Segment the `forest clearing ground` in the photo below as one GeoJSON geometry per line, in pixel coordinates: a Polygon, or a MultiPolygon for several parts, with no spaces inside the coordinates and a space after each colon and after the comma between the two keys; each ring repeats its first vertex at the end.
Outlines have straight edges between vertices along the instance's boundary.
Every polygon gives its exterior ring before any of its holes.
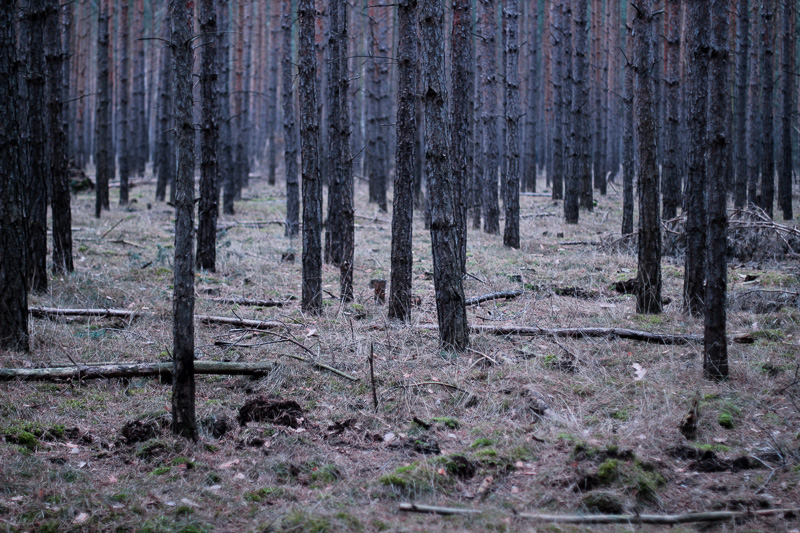
{"type": "MultiPolygon", "coordinates": [[[[800,502],[800,385],[797,372],[800,312],[794,304],[760,314],[729,308],[728,333],[753,333],[755,344],[730,344],[731,380],[720,385],[702,380],[702,347],[698,344],[666,346],[610,338],[562,339],[472,334],[470,350],[458,355],[439,350],[436,333],[387,322],[385,306],[375,305],[369,280],[390,278],[391,215],[366,202],[367,186],[356,179],[355,303],[342,306],[332,296],[338,293],[338,268],[323,266],[326,312],[318,318],[300,312],[300,238],[289,241],[278,223],[256,227],[232,222],[281,221],[286,207],[283,188],[255,178],[233,216],[219,215],[217,272],[196,273],[197,314],[284,321],[287,331],[326,364],[360,378],[356,384],[280,354],[310,355],[299,347],[269,334],[196,324],[198,360],[279,361],[278,369],[265,378],[197,376],[197,416],[204,429],[198,445],[172,438],[167,427],[171,388],[150,377],[65,383],[6,382],[0,385],[0,523],[2,530],[283,531],[516,531],[530,525],[514,511],[561,513],[610,512],[675,513],[710,510],[791,507],[800,502]],[[236,421],[240,408],[254,397],[298,402],[290,424],[236,421]],[[437,517],[398,513],[399,502],[481,508],[478,517],[437,517]],[[697,393],[700,403],[698,438],[688,442],[677,429],[697,393]],[[211,301],[212,296],[291,300],[285,307],[254,308],[211,301]],[[373,409],[367,358],[373,346],[379,409],[373,409]],[[296,253],[294,263],[280,261],[288,251],[296,253]]],[[[613,284],[636,276],[636,256],[587,244],[619,233],[622,196],[611,187],[592,213],[582,212],[579,226],[565,225],[560,201],[522,195],[521,251],[504,248],[501,237],[469,231],[466,296],[524,288],[517,299],[488,301],[468,308],[469,324],[557,327],[621,327],[666,333],[702,333],[702,321],[681,314],[683,263],[667,256],[663,263],[664,295],[671,299],[662,315],[636,315],[634,296],[615,293],[613,284]],[[559,286],[588,290],[589,299],[556,295],[559,286]]],[[[112,188],[111,211],[93,218],[94,196],[84,193],[73,199],[76,273],[51,279],[51,293],[31,298],[31,306],[142,309],[152,314],[131,321],[86,317],[31,319],[32,354],[0,353],[1,367],[32,367],[104,362],[152,362],[170,360],[173,208],[152,202],[155,186],[143,183],[131,190],[131,207],[119,208],[112,188]]],[[[797,259],[776,263],[730,263],[729,294],[755,288],[798,291],[797,259]]],[[[412,314],[412,325],[436,323],[429,235],[416,215],[414,239],[414,292],[422,301],[412,314]]],[[[741,527],[775,531],[799,528],[798,518],[760,517],[741,527]]],[[[541,530],[580,531],[586,526],[541,526],[541,530]]],[[[735,531],[739,526],[723,522],[711,528],[735,531]]],[[[620,530],[623,526],[590,526],[591,530],[620,530]]]]}

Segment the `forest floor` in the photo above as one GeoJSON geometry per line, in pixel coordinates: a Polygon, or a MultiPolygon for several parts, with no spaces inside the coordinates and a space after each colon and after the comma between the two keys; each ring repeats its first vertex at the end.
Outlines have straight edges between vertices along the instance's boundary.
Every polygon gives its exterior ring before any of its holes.
{"type": "MultiPolygon", "coordinates": [[[[0,530],[273,531],[515,531],[656,530],[659,526],[547,525],[518,514],[671,513],[796,507],[800,499],[799,265],[797,259],[730,262],[728,333],[752,336],[753,344],[730,343],[731,379],[719,384],[702,379],[702,345],[670,345],[613,338],[559,338],[472,333],[470,349],[460,355],[439,349],[436,332],[417,327],[436,323],[429,234],[415,215],[414,293],[421,299],[409,325],[389,323],[385,305],[375,304],[370,279],[389,279],[391,216],[366,203],[366,184],[356,179],[355,303],[342,306],[331,296],[321,317],[305,316],[300,309],[300,238],[289,240],[278,223],[254,227],[243,222],[283,220],[285,190],[254,178],[234,216],[219,216],[217,271],[196,273],[197,314],[284,321],[280,336],[203,323],[196,325],[197,360],[278,363],[266,378],[197,376],[197,412],[202,438],[196,445],[171,436],[168,427],[171,386],[151,377],[73,382],[5,382],[0,385],[0,530]],[[479,509],[475,516],[440,516],[399,512],[400,502],[479,509]],[[239,408],[260,395],[264,403],[284,402],[282,412],[262,408],[260,420],[239,425],[239,408]],[[284,307],[255,307],[219,303],[216,296],[289,300],[284,307]],[[689,441],[677,429],[696,397],[700,403],[697,437],[689,441]],[[355,382],[284,355],[311,356],[359,379],[355,382]],[[372,349],[378,409],[374,409],[368,359],[372,349]],[[295,262],[281,261],[286,252],[296,252],[295,262]]],[[[614,284],[636,276],[636,252],[612,245],[621,225],[621,194],[613,188],[577,226],[564,225],[561,204],[544,197],[522,196],[522,250],[504,248],[501,237],[470,230],[465,291],[468,298],[497,291],[524,290],[516,299],[487,301],[467,308],[471,325],[562,327],[614,327],[678,334],[702,334],[702,320],[682,314],[683,259],[663,258],[664,295],[671,300],[660,315],[636,315],[634,296],[615,292],[614,284]]],[[[153,202],[154,185],[146,182],[131,190],[132,205],[125,209],[115,205],[98,220],[93,217],[94,195],[83,192],[73,199],[76,273],[50,278],[51,293],[31,297],[30,306],[136,309],[150,314],[134,320],[88,317],[31,318],[31,354],[0,353],[1,367],[40,367],[81,363],[170,361],[173,209],[153,202]]],[[[800,529],[799,515],[780,514],[706,526],[717,531],[788,531],[800,529]]],[[[322,284],[330,296],[338,294],[338,269],[325,265],[322,284]]],[[[696,530],[695,524],[673,527],[676,531],[696,530]]]]}

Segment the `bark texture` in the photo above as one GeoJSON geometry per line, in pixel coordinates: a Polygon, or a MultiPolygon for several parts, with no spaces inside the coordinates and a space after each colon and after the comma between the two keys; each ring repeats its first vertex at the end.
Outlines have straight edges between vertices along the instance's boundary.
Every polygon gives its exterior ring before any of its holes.
{"type": "Polygon", "coordinates": [[[758,190],[761,163],[760,124],[761,117],[760,78],[759,47],[760,23],[760,0],[754,0],[751,5],[750,44],[750,50],[748,62],[749,72],[748,103],[746,136],[747,148],[747,172],[748,176],[747,193],[747,202],[756,205],[760,205],[758,190]]]}
{"type": "Polygon", "coordinates": [[[299,179],[297,159],[298,141],[293,86],[292,21],[292,0],[282,0],[282,70],[281,91],[283,118],[284,140],[284,159],[286,178],[287,208],[285,235],[289,237],[295,236],[299,231],[299,212],[300,208],[299,193],[299,179]]]}
{"type": "Polygon", "coordinates": [[[27,351],[29,347],[28,330],[28,315],[26,263],[26,244],[25,209],[23,193],[24,185],[21,162],[20,129],[17,112],[17,104],[19,100],[18,84],[18,65],[15,52],[17,39],[15,25],[16,11],[14,2],[5,2],[0,5],[0,122],[3,126],[0,130],[0,225],[0,349],[27,351]]]}
{"type": "Polygon", "coordinates": [[[218,165],[220,184],[223,190],[222,194],[223,214],[233,215],[235,211],[234,204],[236,193],[236,176],[234,168],[232,139],[233,133],[230,99],[230,34],[231,26],[230,8],[228,0],[217,0],[219,36],[218,63],[218,81],[217,85],[220,122],[220,142],[219,146],[220,158],[218,165]]]}
{"type": "Polygon", "coordinates": [[[436,0],[424,0],[420,12],[420,23],[422,50],[423,99],[425,107],[425,162],[431,208],[431,234],[435,288],[440,340],[445,347],[462,350],[469,344],[469,331],[467,323],[465,300],[460,272],[457,233],[454,216],[454,200],[450,158],[446,82],[444,63],[444,20],[442,3],[436,0]]]}
{"type": "Polygon", "coordinates": [[[702,316],[704,310],[706,267],[706,228],[707,218],[705,197],[707,176],[705,156],[708,145],[707,112],[708,106],[709,40],[708,31],[710,23],[710,15],[706,0],[692,0],[689,4],[689,39],[691,43],[690,59],[688,67],[689,131],[690,136],[688,170],[685,201],[686,223],[686,244],[684,286],[684,311],[696,316],[702,316]]]}
{"type": "Polygon", "coordinates": [[[729,0],[710,0],[711,24],[709,81],[707,176],[708,183],[707,200],[707,251],[708,255],[705,300],[704,341],[704,377],[717,381],[728,378],[726,326],[727,248],[727,211],[726,180],[728,176],[728,151],[727,120],[730,95],[729,78],[729,31],[728,12],[729,0]]]}
{"type": "Polygon", "coordinates": [[[784,0],[782,10],[782,62],[781,85],[782,99],[780,165],[779,170],[779,204],[785,221],[793,219],[792,194],[792,169],[793,165],[792,144],[792,118],[797,106],[795,99],[795,50],[797,37],[795,27],[795,1],[784,0]]]}
{"type": "Polygon", "coordinates": [[[519,40],[518,36],[519,14],[516,0],[506,0],[504,7],[506,49],[505,54],[505,97],[504,101],[506,126],[506,172],[507,172],[504,203],[505,212],[504,245],[516,249],[520,248],[520,239],[519,218],[520,214],[519,191],[520,182],[519,125],[519,111],[518,107],[519,83],[518,67],[519,63],[519,40]]]}
{"type": "Polygon", "coordinates": [[[495,0],[477,0],[482,9],[479,13],[480,21],[480,32],[481,52],[478,57],[481,62],[481,78],[482,125],[484,161],[482,181],[482,199],[483,231],[492,234],[499,234],[499,208],[498,185],[499,156],[497,116],[497,41],[496,37],[497,15],[495,0]]]}
{"type": "MultiPolygon", "coordinates": [[[[171,185],[175,178],[175,161],[174,140],[175,136],[172,130],[173,100],[172,50],[170,46],[163,46],[161,54],[161,65],[159,78],[158,113],[158,147],[155,164],[157,176],[156,189],[156,201],[164,201],[166,197],[167,186],[170,185],[170,190],[175,191],[171,185]]],[[[166,38],[170,38],[169,27],[165,22],[164,33],[166,38]]]]}
{"type": "Polygon", "coordinates": [[[665,75],[666,119],[664,137],[665,143],[663,165],[663,219],[673,219],[677,214],[677,209],[681,204],[681,183],[679,171],[679,163],[680,87],[679,55],[680,49],[680,0],[667,0],[665,4],[666,18],[666,50],[665,75]]]}
{"type": "MultiPolygon", "coordinates": [[[[416,122],[417,52],[417,0],[402,0],[398,6],[398,42],[397,46],[398,74],[397,134],[392,225],[391,274],[389,308],[389,317],[405,321],[410,318],[413,256],[412,244],[414,195],[414,177],[415,173],[417,126],[416,122]]],[[[455,16],[463,15],[462,6],[457,6],[455,16]]]]}
{"type": "Polygon", "coordinates": [[[53,248],[53,269],[55,273],[73,272],[71,217],[67,151],[68,142],[67,138],[64,99],[65,92],[64,79],[66,56],[62,49],[59,5],[57,0],[47,0],[46,5],[45,32],[45,57],[47,70],[48,118],[49,153],[48,157],[52,190],[51,201],[53,248]]]}
{"type": "Polygon", "coordinates": [[[554,109],[551,127],[552,151],[552,175],[551,179],[552,191],[552,198],[556,200],[564,198],[564,96],[564,59],[563,8],[564,0],[551,0],[552,26],[549,30],[551,41],[552,66],[553,70],[552,76],[554,109]]]}
{"type": "Polygon", "coordinates": [[[201,51],[200,93],[201,99],[201,155],[200,202],[198,211],[197,254],[197,268],[215,271],[216,255],[216,226],[218,214],[219,187],[217,166],[219,133],[217,95],[216,89],[217,79],[217,35],[215,0],[201,0],[199,17],[200,31],[205,37],[201,51]]]}
{"type": "Polygon", "coordinates": [[[299,0],[298,5],[299,39],[299,85],[302,173],[303,217],[303,252],[302,293],[301,304],[304,311],[319,314],[322,310],[322,292],[321,279],[322,257],[321,229],[322,221],[322,187],[319,163],[319,133],[316,86],[315,22],[316,13],[313,0],[299,0]]]}
{"type": "Polygon", "coordinates": [[[173,68],[175,115],[177,139],[177,165],[175,205],[176,209],[173,305],[173,370],[172,425],[173,433],[196,441],[198,437],[195,415],[194,334],[194,238],[194,170],[195,140],[193,119],[192,70],[193,53],[192,44],[192,26],[193,4],[192,0],[170,0],[169,15],[173,53],[173,68]]]}
{"type": "Polygon", "coordinates": [[[130,66],[129,47],[130,33],[129,4],[128,0],[123,0],[120,4],[119,31],[120,65],[118,91],[118,130],[119,134],[117,140],[120,185],[119,192],[119,205],[127,205],[129,201],[130,156],[129,127],[130,105],[129,95],[130,91],[130,66]]]}
{"type": "MultiPolygon", "coordinates": [[[[625,48],[627,59],[625,66],[624,77],[623,118],[622,162],[623,168],[623,205],[622,234],[627,235],[633,233],[634,203],[634,179],[635,175],[634,140],[634,66],[631,53],[633,49],[633,33],[630,19],[626,25],[626,44],[625,48]]],[[[629,14],[632,8],[627,8],[629,14]]]]}
{"type": "Polygon", "coordinates": [[[738,208],[743,207],[747,200],[748,163],[747,142],[746,144],[748,98],[749,56],[749,33],[750,29],[749,0],[737,0],[736,49],[736,91],[735,114],[736,127],[735,144],[735,164],[734,205],[738,208]]]}
{"type": "Polygon", "coordinates": [[[95,122],[95,141],[96,187],[95,216],[99,219],[102,210],[109,210],[109,190],[108,186],[112,171],[112,157],[111,102],[112,87],[110,82],[109,63],[109,18],[107,4],[102,1],[102,6],[98,11],[97,76],[97,86],[95,122]]]}
{"type": "Polygon", "coordinates": [[[372,58],[368,66],[367,83],[367,129],[365,157],[366,172],[369,183],[369,201],[378,204],[379,209],[386,212],[387,208],[386,188],[389,170],[388,136],[389,112],[389,42],[389,5],[370,4],[368,11],[369,15],[370,49],[372,58]]]}
{"type": "Polygon", "coordinates": [[[656,29],[651,0],[634,0],[633,5],[633,18],[635,78],[634,83],[638,164],[639,194],[639,221],[637,291],[637,313],[660,313],[662,309],[661,288],[661,221],[659,205],[659,177],[656,142],[655,65],[653,33],[656,29]]]}
{"type": "Polygon", "coordinates": [[[761,201],[760,205],[769,216],[773,215],[775,179],[774,148],[774,112],[773,108],[774,68],[775,12],[775,0],[762,0],[761,9],[762,24],[761,29],[761,95],[762,99],[761,112],[761,131],[760,135],[762,144],[761,151],[761,201]]]}

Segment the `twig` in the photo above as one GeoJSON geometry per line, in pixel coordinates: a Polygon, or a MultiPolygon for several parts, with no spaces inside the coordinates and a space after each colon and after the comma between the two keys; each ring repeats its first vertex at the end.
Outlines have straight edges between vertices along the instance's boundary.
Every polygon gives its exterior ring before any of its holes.
{"type": "Polygon", "coordinates": [[[501,299],[512,299],[524,294],[524,290],[513,290],[511,291],[506,291],[491,293],[472,298],[466,300],[465,304],[468,306],[476,305],[486,301],[501,299]]]}
{"type": "Polygon", "coordinates": [[[371,341],[370,345],[369,364],[371,385],[374,409],[377,413],[378,407],[378,399],[376,389],[376,385],[374,373],[374,367],[373,363],[374,357],[374,347],[371,341]]]}
{"type": "Polygon", "coordinates": [[[125,220],[123,219],[121,219],[118,221],[113,225],[99,237],[102,239],[109,233],[114,229],[125,220]]]}
{"type": "Polygon", "coordinates": [[[196,315],[196,319],[202,323],[211,324],[222,324],[234,326],[244,327],[261,330],[284,327],[288,327],[291,325],[282,322],[274,321],[267,321],[251,320],[216,316],[202,315],[196,315]]]}
{"type": "Polygon", "coordinates": [[[342,377],[351,381],[356,382],[360,380],[358,378],[334,368],[328,365],[299,356],[292,354],[280,354],[283,356],[289,357],[295,359],[299,361],[305,362],[317,368],[326,370],[342,377]]]}
{"type": "Polygon", "coordinates": [[[254,306],[263,307],[281,307],[286,305],[287,301],[277,300],[264,300],[240,298],[218,297],[220,298],[211,298],[208,300],[215,302],[236,305],[254,306]]]}

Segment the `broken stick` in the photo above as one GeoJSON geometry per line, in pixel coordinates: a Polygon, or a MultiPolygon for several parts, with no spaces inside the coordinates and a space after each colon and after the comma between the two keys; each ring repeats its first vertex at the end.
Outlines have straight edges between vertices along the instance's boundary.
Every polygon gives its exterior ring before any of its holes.
{"type": "MultiPolygon", "coordinates": [[[[162,362],[158,363],[132,363],[89,365],[65,366],[32,369],[24,368],[0,368],[0,382],[15,379],[28,380],[67,380],[121,378],[157,376],[168,377],[172,375],[173,367],[173,362],[162,362]]],[[[216,375],[240,375],[261,376],[266,375],[274,369],[275,363],[248,363],[205,361],[194,361],[195,374],[216,375]]]]}
{"type": "Polygon", "coordinates": [[[504,291],[487,294],[467,299],[465,303],[468,306],[476,305],[486,301],[501,299],[512,299],[524,294],[524,290],[514,290],[510,291],[504,291]]]}

